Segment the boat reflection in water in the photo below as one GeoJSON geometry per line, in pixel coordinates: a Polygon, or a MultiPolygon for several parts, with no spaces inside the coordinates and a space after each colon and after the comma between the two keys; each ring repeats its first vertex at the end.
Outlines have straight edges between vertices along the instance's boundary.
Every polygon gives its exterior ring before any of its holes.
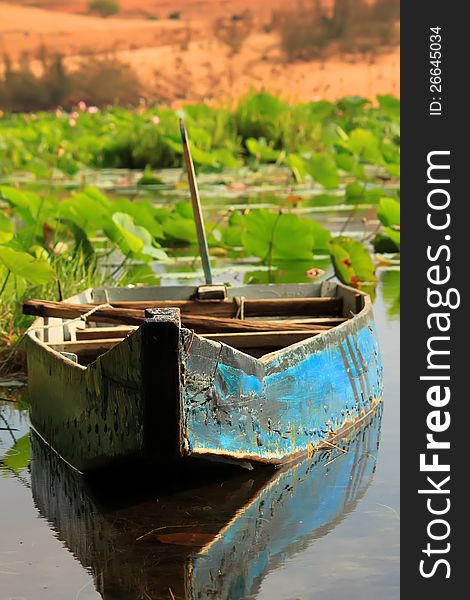
{"type": "Polygon", "coordinates": [[[184,467],[169,473],[153,473],[145,478],[135,473],[122,475],[119,486],[114,475],[107,481],[95,482],[84,478],[71,469],[36,438],[32,439],[32,487],[36,505],[77,559],[92,572],[97,590],[105,600],[149,598],[204,599],[238,600],[256,594],[265,574],[327,533],[354,509],[371,482],[375,468],[380,430],[381,412],[380,408],[333,448],[277,470],[260,467],[251,471],[222,471],[220,465],[199,470],[184,467]]]}

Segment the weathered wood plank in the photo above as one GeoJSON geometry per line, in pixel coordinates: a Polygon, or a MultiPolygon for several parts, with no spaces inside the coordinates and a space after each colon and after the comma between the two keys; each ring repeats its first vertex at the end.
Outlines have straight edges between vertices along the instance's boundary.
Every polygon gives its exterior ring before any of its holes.
{"type": "MultiPolygon", "coordinates": [[[[193,328],[199,333],[238,333],[260,331],[297,331],[299,328],[299,324],[288,320],[275,320],[271,321],[265,320],[254,320],[226,319],[215,317],[186,315],[182,317],[184,325],[189,328],[193,328]]],[[[302,329],[309,330],[315,333],[331,330],[332,326],[327,325],[307,324],[302,324],[302,329]]]]}
{"type": "Polygon", "coordinates": [[[91,327],[83,329],[76,329],[76,337],[77,341],[82,340],[104,339],[113,338],[123,338],[135,331],[136,327],[91,327]]]}
{"type": "MultiPolygon", "coordinates": [[[[201,334],[203,338],[222,342],[236,348],[260,348],[267,347],[271,348],[282,347],[295,343],[304,339],[324,332],[324,330],[299,329],[291,331],[281,331],[238,333],[221,333],[201,334]]],[[[90,328],[77,332],[77,341],[49,345],[60,352],[78,352],[90,350],[100,351],[108,349],[125,338],[129,334],[135,329],[127,328],[90,328]]]]}
{"type": "Polygon", "coordinates": [[[181,390],[181,368],[180,311],[175,308],[145,310],[145,319],[142,329],[142,347],[141,351],[143,384],[145,391],[145,449],[148,456],[156,458],[162,462],[171,462],[181,458],[183,451],[181,390]]]}
{"type": "Polygon", "coordinates": [[[118,338],[97,339],[74,341],[66,341],[60,343],[48,344],[51,348],[59,352],[67,352],[74,353],[80,356],[88,356],[105,352],[117,344],[123,341],[124,337],[118,338]]]}
{"type": "MultiPolygon", "coordinates": [[[[120,327],[118,326],[114,327],[92,327],[76,330],[76,340],[104,339],[109,338],[124,338],[135,330],[136,327],[128,326],[120,327]]],[[[267,321],[268,327],[272,324],[277,326],[277,330],[281,332],[284,324],[291,325],[298,325],[297,329],[302,329],[304,325],[328,325],[331,327],[338,325],[348,320],[340,317],[336,318],[316,318],[294,319],[287,321],[274,322],[267,321]]],[[[219,334],[215,333],[213,334],[202,334],[210,340],[212,335],[216,336],[219,334]]],[[[311,335],[315,335],[318,332],[309,330],[311,335]]],[[[265,321],[259,321],[260,325],[264,325],[265,321]]],[[[323,330],[319,326],[318,331],[323,330]]],[[[233,334],[237,336],[242,334],[233,334]]]]}
{"type": "MultiPolygon", "coordinates": [[[[97,306],[96,305],[86,304],[73,304],[66,302],[58,302],[39,300],[29,300],[23,304],[23,314],[32,315],[43,317],[57,317],[67,319],[73,319],[85,315],[97,306]]],[[[144,318],[144,309],[125,309],[103,308],[97,310],[92,314],[87,317],[87,321],[114,323],[130,325],[141,325],[144,318]]]]}
{"type": "Polygon", "coordinates": [[[272,331],[267,333],[263,332],[237,333],[219,333],[202,335],[203,338],[221,342],[225,344],[239,349],[258,348],[268,347],[269,348],[284,347],[296,343],[319,333],[323,333],[323,331],[316,332],[311,330],[298,330],[296,331],[272,331]]]}
{"type": "MultiPolygon", "coordinates": [[[[186,314],[182,318],[184,326],[196,329],[201,333],[224,332],[260,331],[279,330],[298,330],[298,325],[287,320],[279,321],[257,320],[246,320],[186,314]]],[[[63,302],[31,300],[22,305],[24,314],[32,314],[45,317],[49,316],[73,319],[88,314],[94,307],[90,305],[71,304],[63,302]]],[[[125,308],[101,308],[88,316],[87,320],[97,322],[111,322],[130,325],[142,325],[144,317],[144,310],[125,308]]],[[[332,326],[312,324],[305,324],[302,328],[316,330],[328,330],[332,326]]],[[[161,307],[161,309],[172,309],[177,307],[161,307]]]]}
{"type": "MultiPolygon", "coordinates": [[[[284,298],[262,299],[247,299],[243,300],[245,317],[293,315],[323,316],[334,315],[340,315],[342,310],[342,300],[337,298],[324,298],[317,297],[313,298],[284,298]]],[[[195,314],[200,315],[209,315],[215,317],[236,317],[238,310],[238,305],[234,300],[174,300],[110,302],[113,307],[121,309],[138,309],[155,308],[176,307],[180,309],[183,316],[195,314]]]]}

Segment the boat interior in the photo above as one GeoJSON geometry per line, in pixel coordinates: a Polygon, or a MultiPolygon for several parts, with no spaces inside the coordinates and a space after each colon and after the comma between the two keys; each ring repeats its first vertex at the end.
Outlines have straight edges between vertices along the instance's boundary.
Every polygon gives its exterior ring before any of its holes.
{"type": "Polygon", "coordinates": [[[137,329],[146,316],[145,310],[151,308],[180,308],[181,324],[203,338],[221,342],[254,357],[261,357],[311,337],[324,334],[357,315],[365,306],[367,296],[359,291],[334,282],[326,281],[311,284],[257,285],[227,288],[223,285],[201,286],[110,288],[91,289],[60,303],[32,300],[24,304],[24,313],[41,317],[33,323],[30,333],[54,350],[76,363],[86,366],[120,342],[137,329]]]}

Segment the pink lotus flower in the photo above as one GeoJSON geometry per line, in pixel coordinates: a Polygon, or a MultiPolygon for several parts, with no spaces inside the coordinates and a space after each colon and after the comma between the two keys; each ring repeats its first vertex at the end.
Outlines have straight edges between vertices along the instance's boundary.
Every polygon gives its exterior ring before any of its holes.
{"type": "Polygon", "coordinates": [[[85,102],[83,101],[79,101],[78,104],[78,109],[81,111],[85,111],[87,108],[87,106],[85,102]]]}

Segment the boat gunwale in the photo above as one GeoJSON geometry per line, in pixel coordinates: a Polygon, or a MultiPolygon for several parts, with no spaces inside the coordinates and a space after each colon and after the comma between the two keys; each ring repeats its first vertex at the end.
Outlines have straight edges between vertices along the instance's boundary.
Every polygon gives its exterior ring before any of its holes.
{"type": "MultiPolygon", "coordinates": [[[[372,312],[372,303],[369,294],[339,282],[329,284],[335,287],[335,297],[337,297],[337,290],[341,289],[352,294],[363,296],[364,304],[361,310],[345,321],[326,330],[308,337],[302,340],[257,357],[219,341],[204,338],[202,334],[193,333],[202,342],[226,346],[234,352],[256,361],[265,366],[271,361],[277,359],[285,353],[302,348],[317,340],[324,345],[330,336],[338,333],[343,333],[345,328],[350,328],[372,312]]],[[[40,330],[44,330],[44,317],[37,317],[26,333],[30,341],[50,353],[54,358],[63,362],[70,367],[74,367],[84,372],[100,358],[117,346],[125,342],[127,338],[123,338],[119,343],[103,352],[87,365],[83,365],[70,359],[61,352],[50,346],[48,342],[41,340],[35,333],[40,330]]],[[[78,294],[63,300],[63,302],[71,302],[86,294],[93,294],[94,288],[87,288],[78,294]]],[[[278,288],[284,286],[293,288],[293,284],[272,284],[278,288]]],[[[331,282],[318,282],[320,294],[324,291],[323,284],[331,282]]],[[[241,286],[236,289],[251,288],[257,288],[257,283],[250,286],[241,286]]],[[[180,331],[192,332],[192,330],[180,325],[180,331]]],[[[60,327],[67,325],[67,320],[63,322],[55,326],[60,327]]],[[[307,287],[313,284],[294,284],[307,287]]],[[[132,336],[141,326],[126,337],[132,336]]],[[[263,288],[267,288],[266,284],[259,284],[263,288]]],[[[330,297],[321,295],[311,297],[330,297]]],[[[104,291],[109,288],[97,288],[104,291]]],[[[60,341],[54,344],[60,346],[60,341]]]]}

